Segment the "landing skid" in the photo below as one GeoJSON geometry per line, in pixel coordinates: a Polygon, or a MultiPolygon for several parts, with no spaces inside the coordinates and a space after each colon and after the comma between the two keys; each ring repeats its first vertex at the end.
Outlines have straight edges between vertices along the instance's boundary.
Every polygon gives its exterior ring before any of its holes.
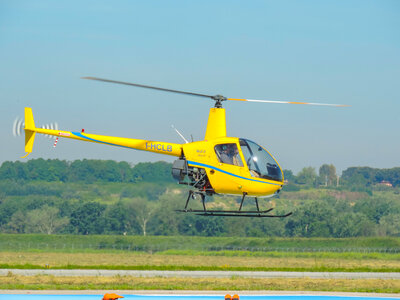
{"type": "Polygon", "coordinates": [[[267,218],[284,218],[289,216],[293,213],[291,212],[284,215],[279,215],[263,214],[262,212],[258,213],[246,214],[248,213],[242,212],[245,214],[231,213],[233,214],[228,213],[224,213],[224,211],[219,212],[221,213],[208,213],[210,212],[202,213],[196,213],[196,215],[209,216],[222,216],[241,217],[248,217],[267,218]]]}
{"type": "Polygon", "coordinates": [[[205,204],[205,199],[206,195],[201,192],[197,192],[190,190],[188,196],[184,210],[176,210],[177,212],[192,213],[203,216],[216,216],[239,217],[247,217],[270,218],[284,218],[292,215],[292,212],[283,215],[279,215],[267,214],[274,209],[272,208],[260,211],[258,203],[258,200],[255,196],[255,202],[257,210],[249,211],[243,211],[242,208],[244,200],[247,194],[243,192],[243,194],[239,210],[207,210],[205,204]],[[187,209],[188,205],[191,198],[195,198],[195,194],[200,195],[202,202],[203,210],[197,210],[187,209]]]}

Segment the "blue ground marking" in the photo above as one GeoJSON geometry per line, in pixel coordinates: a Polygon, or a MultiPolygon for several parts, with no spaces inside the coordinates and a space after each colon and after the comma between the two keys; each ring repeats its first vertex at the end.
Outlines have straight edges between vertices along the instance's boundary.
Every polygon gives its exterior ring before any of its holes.
{"type": "MultiPolygon", "coordinates": [[[[400,298],[376,297],[334,296],[303,295],[269,295],[247,296],[240,296],[239,292],[240,299],[243,300],[359,300],[363,299],[370,300],[389,300],[400,299],[400,298]]],[[[31,295],[33,294],[25,295],[20,295],[0,294],[0,300],[11,300],[101,300],[104,295],[31,295]]],[[[125,297],[122,299],[131,300],[191,300],[195,299],[216,300],[224,300],[223,296],[194,295],[185,295],[181,296],[175,295],[125,295],[122,293],[118,294],[125,297]]],[[[222,292],[216,291],[217,294],[222,292]]]]}

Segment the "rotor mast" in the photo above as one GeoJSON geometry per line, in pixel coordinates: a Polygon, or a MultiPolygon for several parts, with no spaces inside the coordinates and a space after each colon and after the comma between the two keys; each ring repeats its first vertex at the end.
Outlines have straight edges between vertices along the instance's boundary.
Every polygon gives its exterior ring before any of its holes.
{"type": "Polygon", "coordinates": [[[221,95],[210,96],[215,102],[214,108],[210,108],[206,132],[204,140],[206,141],[227,136],[226,127],[226,113],[224,108],[222,108],[222,101],[226,101],[228,99],[221,95]]]}
{"type": "Polygon", "coordinates": [[[217,107],[218,102],[216,102],[216,107],[212,108],[210,108],[205,137],[204,139],[207,141],[210,140],[217,138],[225,137],[227,136],[226,129],[226,116],[225,109],[221,107],[217,107]]]}

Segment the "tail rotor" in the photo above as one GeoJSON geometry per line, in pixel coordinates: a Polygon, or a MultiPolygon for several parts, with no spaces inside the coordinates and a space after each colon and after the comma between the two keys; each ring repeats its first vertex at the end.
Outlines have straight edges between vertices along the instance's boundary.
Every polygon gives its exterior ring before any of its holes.
{"type": "MultiPolygon", "coordinates": [[[[59,123],[56,122],[47,124],[41,126],[41,128],[45,129],[58,130],[58,124],[59,123]]],[[[56,137],[55,136],[47,135],[47,134],[44,136],[50,139],[56,139],[56,137]]]]}
{"type": "Polygon", "coordinates": [[[12,132],[14,137],[21,136],[21,133],[24,129],[25,125],[24,121],[20,117],[16,117],[16,118],[13,123],[13,125],[12,132]]]}
{"type": "MultiPolygon", "coordinates": [[[[22,135],[24,131],[25,125],[25,123],[23,119],[19,117],[16,117],[13,123],[12,132],[12,133],[14,137],[18,137],[22,135]]],[[[58,124],[57,122],[52,122],[54,123],[45,124],[40,127],[40,128],[47,129],[57,130],[59,129],[58,124]]],[[[50,139],[56,139],[56,137],[55,136],[47,135],[43,135],[46,137],[50,139]]]]}

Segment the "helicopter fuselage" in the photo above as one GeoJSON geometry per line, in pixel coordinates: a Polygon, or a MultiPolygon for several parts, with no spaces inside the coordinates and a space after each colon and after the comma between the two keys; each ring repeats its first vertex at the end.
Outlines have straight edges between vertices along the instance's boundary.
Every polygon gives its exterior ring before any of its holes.
{"type": "MultiPolygon", "coordinates": [[[[184,157],[187,162],[187,166],[198,172],[205,171],[208,180],[213,192],[220,194],[227,194],[240,195],[245,194],[252,196],[264,197],[273,195],[283,187],[283,180],[282,171],[276,162],[270,169],[272,176],[268,176],[267,168],[260,164],[267,164],[267,161],[259,161],[263,158],[256,153],[250,154],[248,151],[247,140],[233,137],[224,137],[206,141],[202,141],[184,144],[182,146],[184,157]],[[259,163],[258,170],[253,163],[259,163]]],[[[270,154],[262,148],[261,148],[263,154],[270,154]]],[[[209,187],[205,186],[205,191],[209,187]]]]}
{"type": "Polygon", "coordinates": [[[145,151],[178,157],[178,166],[173,173],[175,178],[179,179],[179,183],[186,184],[194,187],[199,191],[210,195],[215,194],[225,194],[240,195],[245,194],[249,196],[265,197],[273,195],[283,187],[283,174],[277,162],[265,149],[249,140],[226,136],[225,112],[224,108],[211,108],[204,140],[183,144],[108,136],[78,132],[39,128],[35,127],[31,108],[25,108],[25,151],[29,154],[32,150],[36,133],[121,147],[145,151]]]}

